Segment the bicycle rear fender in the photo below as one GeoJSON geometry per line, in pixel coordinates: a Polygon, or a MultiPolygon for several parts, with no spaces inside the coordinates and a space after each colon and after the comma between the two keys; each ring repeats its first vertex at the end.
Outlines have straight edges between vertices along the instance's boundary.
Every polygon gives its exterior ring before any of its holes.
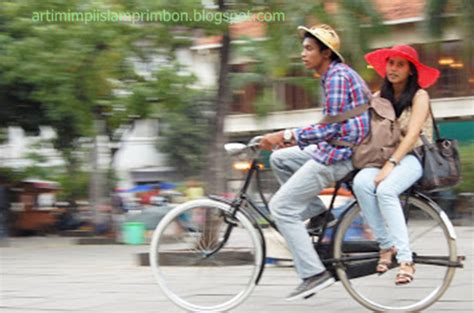
{"type": "Polygon", "coordinates": [[[333,243],[334,242],[334,238],[336,234],[338,229],[341,222],[352,208],[353,208],[356,203],[357,205],[357,201],[356,199],[352,199],[349,204],[344,204],[346,205],[346,209],[344,211],[338,218],[338,220],[331,235],[331,243],[333,243]]]}
{"type": "Polygon", "coordinates": [[[446,225],[449,233],[449,235],[452,239],[456,240],[456,236],[454,228],[449,218],[442,208],[434,201],[431,198],[424,194],[418,191],[414,191],[413,196],[421,201],[425,202],[429,205],[438,213],[440,217],[446,225]]]}
{"type": "MultiPolygon", "coordinates": [[[[332,258],[333,256],[334,240],[339,228],[340,224],[345,217],[348,213],[348,212],[352,210],[357,201],[356,199],[352,199],[346,208],[338,218],[338,219],[332,230],[332,232],[330,235],[331,240],[330,240],[329,245],[328,247],[326,242],[326,249],[328,249],[329,253],[327,256],[328,258],[332,258]]],[[[318,239],[318,246],[319,244],[322,248],[323,244],[322,240],[318,239]]],[[[324,238],[324,235],[321,237],[324,238]]]]}

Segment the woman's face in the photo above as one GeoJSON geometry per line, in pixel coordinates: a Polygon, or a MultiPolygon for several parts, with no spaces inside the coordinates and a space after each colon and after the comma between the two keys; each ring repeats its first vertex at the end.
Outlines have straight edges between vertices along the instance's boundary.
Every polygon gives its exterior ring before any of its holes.
{"type": "Polygon", "coordinates": [[[408,60],[402,57],[398,56],[394,56],[387,59],[386,70],[386,76],[389,82],[393,84],[404,84],[407,80],[410,75],[412,75],[408,60]]]}

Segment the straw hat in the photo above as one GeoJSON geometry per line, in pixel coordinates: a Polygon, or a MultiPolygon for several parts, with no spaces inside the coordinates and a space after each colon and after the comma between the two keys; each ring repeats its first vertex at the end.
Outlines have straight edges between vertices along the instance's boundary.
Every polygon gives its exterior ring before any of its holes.
{"type": "Polygon", "coordinates": [[[419,60],[418,54],[416,50],[410,46],[406,45],[397,45],[390,48],[385,48],[376,50],[365,55],[365,59],[375,70],[380,76],[385,77],[386,73],[386,64],[388,59],[393,56],[399,56],[404,58],[414,64],[418,72],[418,83],[421,88],[427,88],[436,82],[440,75],[440,71],[438,69],[430,67],[421,63],[419,60]]]}
{"type": "Polygon", "coordinates": [[[298,29],[299,34],[302,38],[307,32],[318,39],[332,51],[337,55],[342,62],[344,62],[344,59],[340,53],[340,41],[339,37],[333,28],[326,24],[319,24],[308,28],[304,26],[299,26],[298,29]]]}

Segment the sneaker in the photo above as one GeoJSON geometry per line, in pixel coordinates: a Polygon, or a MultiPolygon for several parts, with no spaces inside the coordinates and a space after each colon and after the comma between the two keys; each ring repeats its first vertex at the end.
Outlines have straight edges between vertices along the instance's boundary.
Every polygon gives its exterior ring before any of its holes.
{"type": "Polygon", "coordinates": [[[306,227],[309,234],[319,234],[322,230],[324,223],[325,225],[326,216],[327,214],[327,226],[325,227],[332,227],[336,225],[338,220],[335,217],[331,212],[327,211],[328,212],[312,217],[306,227]]]}
{"type": "Polygon", "coordinates": [[[336,281],[329,272],[325,270],[325,271],[319,274],[310,277],[306,279],[290,294],[286,298],[287,301],[292,301],[298,299],[304,298],[308,298],[321,290],[326,288],[332,285],[336,281]]]}

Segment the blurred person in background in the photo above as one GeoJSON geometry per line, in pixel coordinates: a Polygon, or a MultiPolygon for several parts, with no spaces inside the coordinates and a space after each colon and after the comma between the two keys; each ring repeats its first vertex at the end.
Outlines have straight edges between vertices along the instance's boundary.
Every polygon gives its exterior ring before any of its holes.
{"type": "Polygon", "coordinates": [[[186,182],[186,187],[185,194],[189,201],[190,200],[195,200],[204,197],[204,190],[200,182],[193,180],[188,180],[190,181],[186,182]]]}
{"type": "MultiPolygon", "coordinates": [[[[302,128],[292,129],[266,134],[261,141],[261,149],[271,150],[275,147],[283,148],[273,152],[270,159],[273,172],[281,186],[270,202],[269,206],[278,228],[285,239],[293,256],[295,268],[302,282],[286,299],[291,300],[306,298],[331,285],[335,280],[322,263],[314,248],[303,220],[326,213],[326,207],[317,195],[325,188],[344,177],[353,170],[351,161],[352,151],[351,147],[334,145],[329,142],[336,140],[357,144],[361,142],[369,131],[369,117],[366,109],[365,112],[339,123],[318,123],[302,128]]],[[[339,52],[340,46],[339,36],[330,26],[323,24],[307,28],[302,26],[298,27],[303,47],[301,58],[306,68],[315,71],[315,75],[320,76],[324,96],[322,104],[324,116],[333,116],[366,105],[369,100],[369,90],[365,82],[354,70],[344,63],[343,58],[339,52]]]]}
{"type": "Polygon", "coordinates": [[[8,246],[9,226],[9,216],[10,204],[7,184],[3,183],[0,178],[0,246],[8,246]]]}
{"type": "Polygon", "coordinates": [[[374,96],[380,96],[391,101],[401,128],[401,141],[393,154],[381,168],[365,168],[358,172],[354,179],[353,188],[364,216],[372,230],[381,248],[379,261],[376,269],[378,273],[385,273],[393,261],[391,257],[395,256],[400,266],[395,282],[397,285],[408,284],[413,280],[415,271],[403,210],[399,198],[400,194],[414,184],[422,175],[423,171],[420,161],[411,152],[414,148],[423,144],[420,138],[422,132],[430,142],[433,138],[433,125],[430,113],[430,98],[425,88],[435,83],[440,74],[437,69],[426,66],[419,61],[418,54],[414,48],[406,45],[400,45],[387,49],[380,49],[365,55],[367,61],[384,80],[380,90],[374,96]]]}

